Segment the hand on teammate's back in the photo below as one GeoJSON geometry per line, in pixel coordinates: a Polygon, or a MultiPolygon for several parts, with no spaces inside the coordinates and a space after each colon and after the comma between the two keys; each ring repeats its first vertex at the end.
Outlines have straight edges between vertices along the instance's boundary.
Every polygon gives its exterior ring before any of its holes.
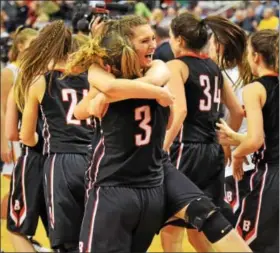
{"type": "Polygon", "coordinates": [[[234,133],[235,133],[227,124],[223,119],[220,119],[220,123],[216,123],[216,125],[219,129],[219,133],[225,135],[230,138],[231,138],[234,133]]]}

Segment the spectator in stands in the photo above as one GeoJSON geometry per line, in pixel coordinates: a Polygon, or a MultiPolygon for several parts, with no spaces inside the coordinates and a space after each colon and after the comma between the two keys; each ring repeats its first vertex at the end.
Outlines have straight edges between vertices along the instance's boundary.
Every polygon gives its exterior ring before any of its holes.
{"type": "Polygon", "coordinates": [[[71,22],[73,13],[73,1],[57,0],[56,1],[56,3],[59,8],[58,10],[51,15],[51,20],[60,19],[64,20],[68,25],[71,22]]]}
{"type": "Polygon", "coordinates": [[[36,20],[39,14],[40,8],[40,2],[36,1],[31,1],[28,6],[29,6],[28,19],[27,17],[26,24],[27,26],[31,26],[32,27],[36,20]]]}
{"type": "Polygon", "coordinates": [[[174,9],[176,8],[170,7],[168,7],[166,11],[166,15],[160,24],[160,26],[165,27],[169,27],[171,23],[172,19],[174,19],[176,17],[177,13],[178,12],[174,9]]]}
{"type": "Polygon", "coordinates": [[[245,10],[237,9],[235,13],[233,18],[232,19],[233,22],[241,27],[243,27],[243,23],[245,18],[244,11],[245,10]]]}
{"type": "Polygon", "coordinates": [[[265,8],[263,2],[259,0],[255,1],[252,1],[252,2],[253,7],[254,5],[255,11],[256,18],[260,20],[262,18],[264,9],[265,8]]]}
{"type": "Polygon", "coordinates": [[[179,15],[183,13],[188,12],[190,11],[185,7],[182,7],[178,10],[177,14],[178,12],[178,16],[179,15]]]}
{"type": "Polygon", "coordinates": [[[177,13],[174,7],[169,7],[167,10],[167,17],[173,18],[176,17],[177,13]]]}
{"type": "Polygon", "coordinates": [[[258,25],[258,21],[255,15],[254,7],[250,6],[246,8],[246,17],[243,22],[242,28],[246,31],[250,33],[253,32],[255,32],[258,25]]]}
{"type": "Polygon", "coordinates": [[[44,9],[40,9],[39,12],[39,14],[32,26],[35,29],[41,30],[43,28],[49,23],[50,19],[48,14],[44,12],[44,9]]]}
{"type": "Polygon", "coordinates": [[[203,9],[198,5],[194,8],[193,13],[193,14],[200,18],[205,18],[205,16],[203,14],[203,9]]]}
{"type": "Polygon", "coordinates": [[[159,8],[155,8],[152,12],[151,19],[151,24],[154,26],[160,25],[158,24],[163,20],[164,16],[164,15],[163,11],[159,8]]]}
{"type": "Polygon", "coordinates": [[[17,27],[21,25],[25,24],[25,23],[28,18],[29,8],[24,0],[17,0],[16,3],[17,14],[16,21],[16,25],[17,27]]]}
{"type": "Polygon", "coordinates": [[[258,28],[258,30],[271,29],[278,29],[279,25],[279,18],[275,16],[275,12],[274,9],[270,8],[266,8],[264,11],[263,15],[263,19],[260,22],[258,28]]]}
{"type": "Polygon", "coordinates": [[[156,37],[157,47],[154,54],[153,59],[159,59],[165,62],[169,61],[174,59],[174,55],[171,49],[169,42],[169,30],[170,29],[159,26],[155,28],[155,33],[156,37]]]}
{"type": "MultiPolygon", "coordinates": [[[[1,6],[3,14],[5,14],[5,18],[4,20],[5,26],[7,30],[9,33],[15,31],[17,26],[16,23],[17,12],[17,8],[16,1],[12,1],[12,0],[10,1],[4,1],[0,4],[3,6],[1,6]]],[[[2,19],[2,14],[1,17],[2,19]]]]}
{"type": "Polygon", "coordinates": [[[150,20],[152,14],[150,10],[144,2],[140,0],[136,0],[135,9],[135,14],[143,17],[149,20],[150,20]]]}

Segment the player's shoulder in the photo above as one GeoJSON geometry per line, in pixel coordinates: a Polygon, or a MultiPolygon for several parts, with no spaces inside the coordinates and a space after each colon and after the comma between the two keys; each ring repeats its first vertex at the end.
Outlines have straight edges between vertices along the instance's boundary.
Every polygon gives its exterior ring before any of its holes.
{"type": "Polygon", "coordinates": [[[263,85],[260,81],[253,81],[253,82],[248,84],[244,86],[243,91],[243,95],[257,94],[261,94],[261,93],[265,92],[265,89],[263,85]]]}
{"type": "Polygon", "coordinates": [[[35,77],[32,81],[30,87],[30,92],[35,92],[33,91],[38,92],[44,90],[46,87],[46,80],[44,76],[43,75],[39,75],[35,77]]]}
{"type": "Polygon", "coordinates": [[[37,97],[40,102],[41,102],[45,92],[46,88],[46,80],[44,76],[45,75],[38,75],[33,79],[29,89],[29,96],[36,97],[37,97]]]}
{"type": "MultiPolygon", "coordinates": [[[[10,81],[12,83],[15,77],[14,78],[14,74],[13,70],[7,67],[6,67],[2,69],[1,70],[1,79],[7,81],[5,82],[10,81]]],[[[3,82],[2,80],[1,82],[3,82]]]]}
{"type": "Polygon", "coordinates": [[[186,67],[187,67],[187,65],[182,59],[178,58],[171,60],[166,63],[168,67],[179,69],[186,67]]]}

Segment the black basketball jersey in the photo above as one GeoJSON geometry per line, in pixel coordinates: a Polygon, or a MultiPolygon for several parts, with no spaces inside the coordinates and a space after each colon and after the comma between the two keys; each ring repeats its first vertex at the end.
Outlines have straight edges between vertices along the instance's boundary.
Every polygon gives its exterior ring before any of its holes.
{"type": "Polygon", "coordinates": [[[220,70],[216,64],[209,58],[202,58],[191,56],[182,56],[184,57],[177,58],[185,63],[189,69],[189,76],[185,84],[185,94],[187,102],[187,116],[178,135],[175,140],[175,142],[181,142],[188,143],[186,142],[199,143],[211,143],[216,141],[216,136],[215,125],[218,119],[219,119],[221,103],[221,90],[223,86],[223,78],[220,70]]]}
{"type": "Polygon", "coordinates": [[[87,74],[82,74],[78,76],[68,76],[62,79],[61,80],[62,73],[59,71],[54,71],[52,77],[50,73],[45,74],[46,84],[46,90],[40,106],[44,123],[43,128],[44,145],[43,152],[44,154],[55,153],[74,153],[87,154],[91,146],[91,139],[93,132],[90,119],[86,120],[78,120],[73,116],[74,109],[77,104],[87,93],[89,88],[89,84],[87,78],[87,74]]]}
{"type": "Polygon", "coordinates": [[[100,121],[99,119],[95,117],[91,117],[91,120],[94,131],[94,133],[91,139],[92,141],[92,149],[94,150],[99,142],[101,138],[101,128],[100,121]]]}
{"type": "Polygon", "coordinates": [[[260,164],[264,163],[279,164],[279,78],[274,76],[264,76],[255,80],[255,81],[261,83],[265,89],[267,98],[265,103],[262,109],[263,119],[263,125],[265,137],[265,141],[263,146],[256,152],[254,153],[253,157],[253,161],[260,164]]]}
{"type": "Polygon", "coordinates": [[[91,180],[100,185],[114,186],[118,185],[134,187],[151,187],[159,185],[163,182],[162,157],[162,148],[166,130],[169,114],[169,109],[161,107],[155,100],[144,100],[137,99],[118,102],[110,104],[107,112],[101,122],[101,138],[93,153],[93,157],[91,175],[91,180]]]}

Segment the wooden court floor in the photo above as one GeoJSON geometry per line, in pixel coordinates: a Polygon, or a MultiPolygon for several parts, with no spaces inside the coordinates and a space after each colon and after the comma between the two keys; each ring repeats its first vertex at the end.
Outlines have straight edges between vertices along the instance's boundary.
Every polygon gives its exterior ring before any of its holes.
{"type": "MultiPolygon", "coordinates": [[[[11,245],[8,233],[6,229],[6,220],[2,219],[1,220],[1,241],[0,246],[1,244],[1,249],[5,251],[6,252],[14,252],[13,246],[11,245]]],[[[49,247],[49,243],[44,231],[41,221],[36,232],[35,239],[38,241],[45,247],[49,247]]],[[[162,249],[160,240],[159,236],[155,236],[155,237],[151,246],[148,252],[162,252],[162,249]]],[[[6,194],[9,190],[9,180],[1,175],[1,200],[6,194]]],[[[184,252],[194,252],[194,251],[190,245],[188,244],[186,240],[184,240],[183,247],[184,252]]]]}

